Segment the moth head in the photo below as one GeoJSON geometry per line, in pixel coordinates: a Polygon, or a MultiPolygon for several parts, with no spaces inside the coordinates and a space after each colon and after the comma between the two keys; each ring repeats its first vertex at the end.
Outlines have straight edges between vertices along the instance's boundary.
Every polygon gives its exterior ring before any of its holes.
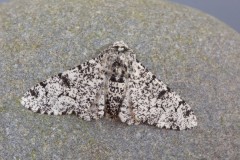
{"type": "Polygon", "coordinates": [[[110,53],[108,59],[109,65],[110,63],[111,68],[117,78],[119,75],[120,77],[124,74],[125,74],[132,64],[133,61],[136,61],[136,56],[132,49],[129,48],[127,44],[122,41],[114,42],[110,49],[110,53]]]}
{"type": "Polygon", "coordinates": [[[113,43],[113,47],[117,49],[118,52],[123,52],[127,50],[129,50],[129,48],[126,43],[125,43],[122,41],[118,41],[113,43]]]}
{"type": "Polygon", "coordinates": [[[117,53],[117,56],[116,54],[117,59],[121,61],[121,63],[126,63],[126,64],[130,62],[128,61],[134,61],[136,60],[136,56],[134,52],[133,54],[133,50],[129,48],[127,44],[122,41],[116,41],[118,42],[114,42],[112,47],[114,48],[117,53]]]}

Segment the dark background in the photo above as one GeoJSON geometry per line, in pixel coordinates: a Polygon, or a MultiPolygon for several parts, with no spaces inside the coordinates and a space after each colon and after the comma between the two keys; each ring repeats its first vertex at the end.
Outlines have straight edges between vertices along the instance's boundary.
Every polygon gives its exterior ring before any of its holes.
{"type": "MultiPolygon", "coordinates": [[[[190,6],[194,8],[196,8],[213,16],[224,22],[230,26],[237,31],[240,32],[240,0],[168,0],[170,1],[190,6]]],[[[0,4],[2,2],[6,2],[9,0],[0,0],[0,4]]]]}
{"type": "Polygon", "coordinates": [[[240,32],[240,0],[171,0],[169,1],[175,2],[181,4],[187,5],[198,9],[215,17],[224,22],[239,32],[240,32]]]}

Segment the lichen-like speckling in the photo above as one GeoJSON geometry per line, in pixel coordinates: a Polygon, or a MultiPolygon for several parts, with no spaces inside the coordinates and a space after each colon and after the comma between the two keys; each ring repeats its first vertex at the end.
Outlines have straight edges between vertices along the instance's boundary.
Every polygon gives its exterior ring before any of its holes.
{"type": "Polygon", "coordinates": [[[118,118],[129,125],[134,124],[146,123],[162,128],[180,130],[189,129],[197,125],[197,121],[196,117],[188,104],[154,75],[136,59],[136,54],[122,41],[114,43],[102,51],[99,56],[71,69],[50,78],[34,86],[22,97],[21,101],[22,105],[31,110],[42,114],[57,115],[71,114],[74,113],[81,118],[88,121],[101,118],[105,116],[112,118],[118,118]]]}

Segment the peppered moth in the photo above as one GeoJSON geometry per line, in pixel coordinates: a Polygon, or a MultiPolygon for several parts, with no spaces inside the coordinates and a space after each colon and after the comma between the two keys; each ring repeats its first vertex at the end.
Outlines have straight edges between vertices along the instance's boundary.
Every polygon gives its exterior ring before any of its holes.
{"type": "Polygon", "coordinates": [[[74,113],[81,118],[88,121],[101,118],[105,116],[112,118],[118,118],[129,125],[134,124],[147,123],[162,128],[180,130],[189,129],[197,125],[197,119],[190,107],[185,101],[181,99],[179,95],[172,91],[161,81],[137,60],[134,52],[122,41],[118,41],[109,46],[102,51],[99,56],[71,69],[50,78],[36,85],[24,94],[21,100],[21,104],[34,112],[52,115],[61,115],[74,113]]]}

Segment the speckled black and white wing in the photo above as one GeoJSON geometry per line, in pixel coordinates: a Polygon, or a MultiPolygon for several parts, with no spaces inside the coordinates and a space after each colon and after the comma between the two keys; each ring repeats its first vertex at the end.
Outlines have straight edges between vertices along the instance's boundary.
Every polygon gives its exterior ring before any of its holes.
{"type": "Polygon", "coordinates": [[[126,93],[126,97],[124,101],[120,110],[119,116],[122,122],[126,122],[128,124],[138,124],[147,122],[148,124],[163,128],[180,130],[189,129],[197,125],[197,121],[196,117],[188,104],[183,100],[176,93],[171,91],[163,82],[157,79],[155,75],[154,75],[140,63],[134,60],[131,67],[133,71],[132,71],[128,80],[128,88],[126,93]]]}
{"type": "Polygon", "coordinates": [[[30,89],[24,96],[21,101],[22,105],[35,112],[57,115],[76,113],[77,115],[85,120],[98,119],[105,115],[111,118],[115,118],[119,117],[121,121],[129,124],[134,124],[147,123],[162,128],[181,130],[191,128],[197,125],[196,117],[190,107],[176,93],[171,91],[164,83],[159,80],[140,63],[136,59],[135,54],[122,40],[114,43],[107,48],[96,58],[74,68],[59,74],[40,83],[30,89]]]}
{"type": "Polygon", "coordinates": [[[77,115],[85,120],[97,119],[101,118],[104,114],[104,95],[102,92],[102,87],[104,83],[104,76],[101,55],[96,58],[82,64],[76,67],[59,74],[48,79],[32,87],[29,91],[25,93],[21,100],[21,104],[34,112],[37,112],[42,114],[57,115],[76,113],[77,115]]]}

